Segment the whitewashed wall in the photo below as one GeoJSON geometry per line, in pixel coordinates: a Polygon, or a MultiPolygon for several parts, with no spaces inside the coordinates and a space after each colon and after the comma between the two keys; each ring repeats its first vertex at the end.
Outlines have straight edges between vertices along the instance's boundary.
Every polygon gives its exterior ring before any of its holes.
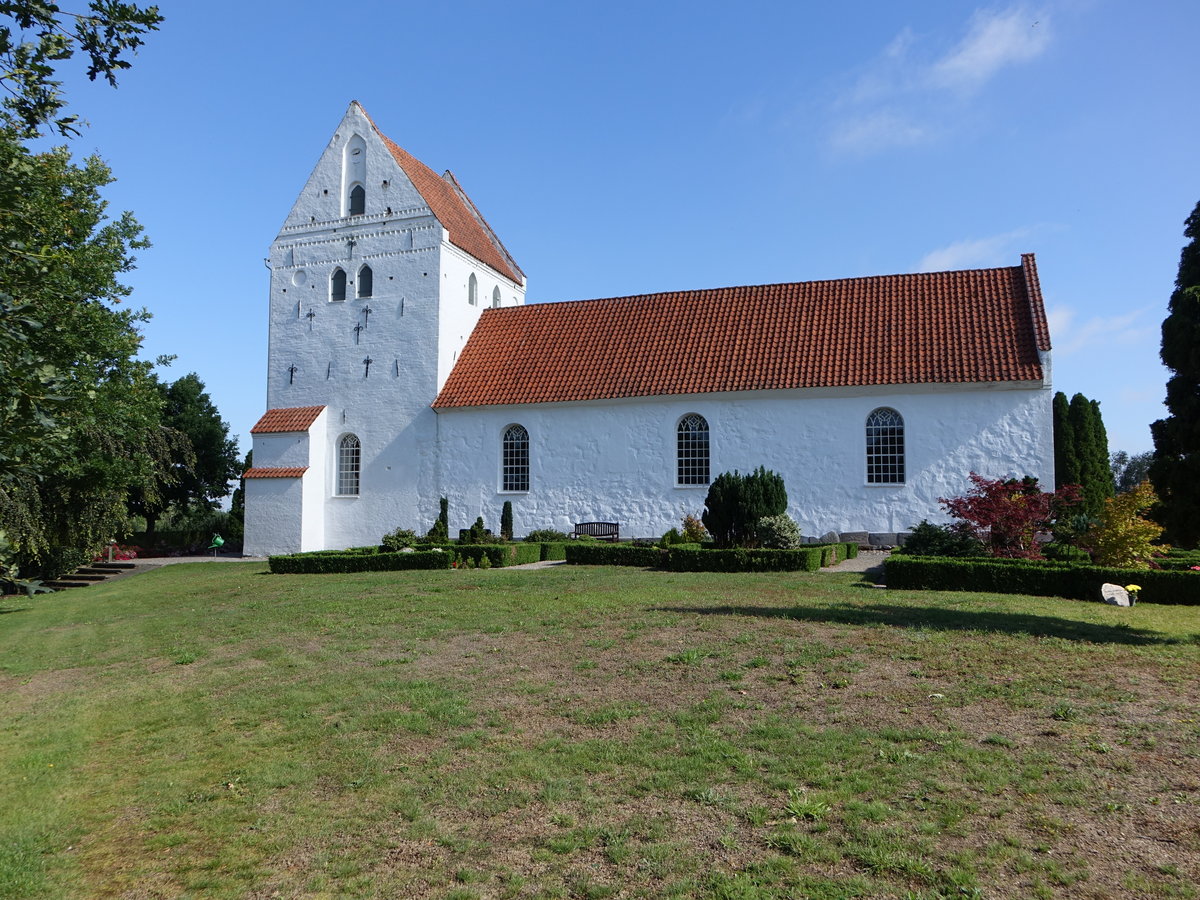
{"type": "Polygon", "coordinates": [[[618,521],[626,536],[656,536],[702,510],[708,487],[675,486],[675,424],[687,413],[703,414],[710,426],[711,475],[735,469],[745,472],[762,465],[783,475],[789,496],[789,512],[808,536],[833,531],[897,532],[907,530],[923,518],[945,522],[937,498],[962,494],[968,487],[967,473],[973,470],[992,477],[1034,475],[1045,484],[1053,484],[1050,390],[1008,386],[921,386],[899,391],[832,389],[713,395],[441,411],[438,415],[443,491],[450,499],[451,528],[466,527],[480,514],[495,531],[504,500],[512,500],[516,533],[543,527],[569,531],[575,521],[618,521]],[[865,419],[880,406],[895,408],[905,419],[907,482],[903,485],[867,485],[865,477],[865,419]],[[499,491],[502,431],[515,421],[529,430],[531,449],[531,491],[507,494],[499,491]]]}
{"type": "Polygon", "coordinates": [[[316,165],[271,248],[267,408],[327,405],[320,429],[314,428],[311,441],[303,435],[257,435],[254,444],[256,465],[308,465],[299,506],[286,514],[298,522],[280,518],[295,491],[277,486],[247,490],[248,522],[257,522],[245,552],[256,554],[371,544],[402,523],[427,528],[437,514],[436,418],[430,406],[482,310],[491,304],[492,289],[500,285],[505,306],[524,301],[524,289],[448,244],[448,235],[361,112],[352,106],[316,165]],[[349,432],[361,442],[361,483],[359,497],[336,497],[337,444],[349,432]],[[350,187],[358,181],[367,189],[364,215],[345,217],[350,187]],[[330,300],[330,277],[338,266],[348,274],[345,301],[330,300]],[[358,299],[357,277],[364,262],[373,270],[371,297],[358,299]],[[468,305],[465,282],[474,271],[479,285],[479,304],[468,305]],[[362,149],[351,164],[347,147],[362,149]]]}

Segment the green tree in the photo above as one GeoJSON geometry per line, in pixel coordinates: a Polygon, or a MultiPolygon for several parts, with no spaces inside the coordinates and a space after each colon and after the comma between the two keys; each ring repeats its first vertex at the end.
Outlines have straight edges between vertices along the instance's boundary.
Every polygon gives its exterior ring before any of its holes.
{"type": "Polygon", "coordinates": [[[505,501],[502,506],[500,533],[504,540],[511,541],[513,537],[513,511],[511,501],[505,501]]]}
{"type": "Polygon", "coordinates": [[[232,492],[230,515],[240,523],[244,523],[245,505],[245,482],[244,473],[253,466],[253,453],[252,449],[247,452],[244,460],[238,471],[238,487],[232,492]]]}
{"type": "Polygon", "coordinates": [[[47,0],[1,0],[0,14],[8,23],[0,25],[0,84],[6,96],[3,102],[0,123],[21,139],[52,131],[64,136],[76,133],[77,116],[64,114],[66,102],[54,73],[57,65],[79,52],[87,59],[87,76],[94,81],[99,77],[116,87],[116,73],[131,66],[124,55],[136,52],[146,32],[156,30],[162,19],[156,6],[144,8],[118,0],[91,0],[86,12],[70,12],[47,0]]]}
{"type": "Polygon", "coordinates": [[[1127,451],[1117,451],[1110,456],[1110,468],[1117,494],[1126,493],[1148,480],[1150,467],[1154,460],[1154,453],[1149,451],[1131,456],[1127,451]]]}
{"type": "Polygon", "coordinates": [[[117,307],[130,291],[119,279],[134,263],[133,250],[148,245],[130,214],[109,220],[99,190],[112,180],[108,168],[94,156],[75,166],[64,148],[36,154],[0,134],[0,193],[10,205],[0,220],[0,238],[12,252],[0,254],[0,304],[20,314],[0,321],[0,525],[14,542],[19,565],[49,575],[70,567],[81,554],[119,535],[127,523],[126,496],[133,487],[157,484],[168,478],[173,443],[159,421],[162,399],[148,361],[136,360],[146,313],[117,307]]]}
{"type": "Polygon", "coordinates": [[[1113,495],[1113,479],[1109,461],[1107,437],[1098,402],[1076,393],[1068,403],[1065,393],[1057,392],[1052,403],[1055,451],[1055,487],[1073,484],[1082,487],[1083,503],[1082,513],[1089,517],[1098,515],[1106,498],[1113,495]]]}
{"type": "Polygon", "coordinates": [[[1167,417],[1150,425],[1155,447],[1155,459],[1149,474],[1159,499],[1156,516],[1166,530],[1166,537],[1174,544],[1190,548],[1200,546],[1200,206],[1199,202],[1186,221],[1184,234],[1189,240],[1182,251],[1175,287],[1162,328],[1161,360],[1172,373],[1166,385],[1167,417]]]}
{"type": "Polygon", "coordinates": [[[1055,394],[1052,405],[1055,461],[1055,488],[1068,484],[1080,484],[1079,462],[1075,444],[1074,432],[1069,421],[1069,402],[1066,394],[1060,391],[1055,394]]]}
{"type": "Polygon", "coordinates": [[[713,480],[706,498],[702,521],[718,547],[755,546],[759,543],[758,524],[762,518],[783,514],[787,507],[787,495],[782,477],[761,466],[750,474],[742,475],[736,471],[723,473],[713,480]]]}

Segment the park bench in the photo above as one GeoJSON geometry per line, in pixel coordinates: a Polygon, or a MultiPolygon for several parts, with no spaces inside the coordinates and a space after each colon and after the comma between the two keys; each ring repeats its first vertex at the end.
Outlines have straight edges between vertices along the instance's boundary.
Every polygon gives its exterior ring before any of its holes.
{"type": "Polygon", "coordinates": [[[601,540],[615,542],[619,540],[619,523],[599,522],[575,523],[571,538],[573,539],[583,536],[589,536],[601,540]]]}

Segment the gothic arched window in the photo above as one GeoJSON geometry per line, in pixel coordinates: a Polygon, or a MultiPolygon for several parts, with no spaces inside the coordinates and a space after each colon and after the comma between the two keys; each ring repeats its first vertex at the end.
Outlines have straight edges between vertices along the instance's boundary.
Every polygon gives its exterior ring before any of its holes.
{"type": "Polygon", "coordinates": [[[499,308],[501,305],[501,294],[498,286],[494,288],[492,295],[492,308],[499,308]]]}
{"type": "Polygon", "coordinates": [[[367,265],[363,265],[359,270],[356,282],[357,291],[355,295],[359,298],[368,298],[372,297],[373,287],[373,273],[371,268],[367,265]]]}
{"type": "Polygon", "coordinates": [[[349,207],[349,215],[361,215],[365,213],[365,188],[361,185],[355,185],[350,192],[349,207]]]}
{"type": "Polygon", "coordinates": [[[866,472],[868,484],[904,484],[905,478],[904,422],[900,414],[892,408],[875,409],[866,419],[866,472]]]}
{"type": "Polygon", "coordinates": [[[528,430],[518,424],[512,424],[504,431],[502,443],[502,491],[528,491],[530,482],[530,459],[528,430]]]}
{"type": "Polygon", "coordinates": [[[335,269],[331,276],[330,283],[330,301],[344,301],[346,297],[347,275],[340,267],[335,269]]]}
{"type": "Polygon", "coordinates": [[[677,485],[704,485],[709,483],[709,463],[710,459],[709,426],[705,418],[697,414],[688,414],[679,421],[677,428],[677,485]]]}
{"type": "Polygon", "coordinates": [[[361,447],[359,439],[353,434],[346,434],[339,440],[337,456],[337,473],[336,492],[338,496],[358,496],[360,487],[361,455],[361,447]]]}
{"type": "Polygon", "coordinates": [[[475,306],[478,304],[478,284],[476,276],[472,273],[469,278],[468,285],[468,301],[470,305],[475,306]]]}

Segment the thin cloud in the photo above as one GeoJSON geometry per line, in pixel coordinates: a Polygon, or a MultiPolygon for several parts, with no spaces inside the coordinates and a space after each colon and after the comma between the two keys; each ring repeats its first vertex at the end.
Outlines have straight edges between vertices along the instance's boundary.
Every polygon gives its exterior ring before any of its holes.
{"type": "Polygon", "coordinates": [[[961,40],[941,56],[920,58],[921,40],[910,28],[904,28],[858,76],[853,85],[834,98],[831,105],[836,112],[828,142],[835,151],[865,154],[895,147],[913,146],[932,142],[951,132],[963,111],[963,104],[1008,68],[1029,62],[1045,53],[1052,41],[1048,18],[1022,5],[1002,10],[977,10],[971,17],[961,40]]]}
{"type": "Polygon", "coordinates": [[[1076,312],[1072,308],[1059,306],[1047,309],[1047,316],[1054,352],[1058,356],[1068,356],[1085,349],[1119,345],[1126,346],[1139,343],[1156,334],[1155,326],[1145,324],[1137,325],[1150,310],[1150,306],[1123,314],[1106,317],[1094,317],[1075,325],[1076,312]]]}
{"type": "Polygon", "coordinates": [[[972,18],[969,33],[957,47],[931,67],[929,74],[930,83],[936,87],[975,91],[1007,66],[1027,62],[1040,56],[1050,44],[1049,24],[1020,6],[1002,13],[990,14],[977,11],[972,18]]]}
{"type": "Polygon", "coordinates": [[[1003,234],[972,240],[962,240],[932,251],[924,256],[918,265],[918,271],[931,272],[996,266],[1011,262],[1017,243],[1026,240],[1031,232],[1030,228],[1021,228],[1003,234]]]}

